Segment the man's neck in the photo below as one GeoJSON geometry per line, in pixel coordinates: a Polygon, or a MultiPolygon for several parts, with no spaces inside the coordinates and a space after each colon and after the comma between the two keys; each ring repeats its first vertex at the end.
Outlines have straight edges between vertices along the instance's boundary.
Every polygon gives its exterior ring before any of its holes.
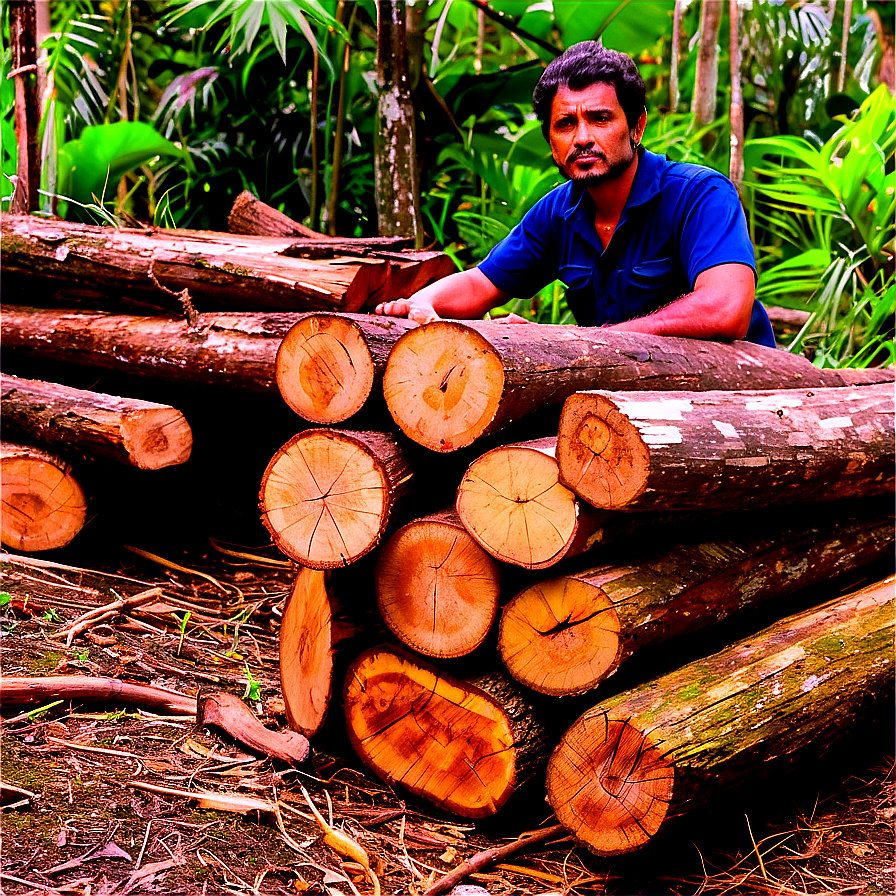
{"type": "Polygon", "coordinates": [[[603,222],[617,222],[629,197],[639,164],[639,153],[636,152],[630,165],[618,177],[595,186],[586,188],[594,204],[597,220],[603,222]]]}

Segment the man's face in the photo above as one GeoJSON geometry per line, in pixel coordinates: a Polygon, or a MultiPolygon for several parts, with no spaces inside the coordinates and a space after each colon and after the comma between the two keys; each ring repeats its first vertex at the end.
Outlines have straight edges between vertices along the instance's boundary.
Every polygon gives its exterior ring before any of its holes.
{"type": "Polygon", "coordinates": [[[552,101],[549,140],[555,162],[569,179],[591,187],[618,177],[631,165],[635,153],[631,141],[639,142],[647,116],[643,114],[634,129],[629,128],[624,112],[618,100],[614,84],[598,82],[578,91],[560,85],[552,101]]]}

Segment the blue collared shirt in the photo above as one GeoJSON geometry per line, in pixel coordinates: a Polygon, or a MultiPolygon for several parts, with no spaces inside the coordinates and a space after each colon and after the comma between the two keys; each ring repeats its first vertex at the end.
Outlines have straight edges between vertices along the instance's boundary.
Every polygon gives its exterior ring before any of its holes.
{"type": "MultiPolygon", "coordinates": [[[[699,273],[721,264],[740,263],[755,271],[754,254],[740,200],[731,181],[711,168],[669,161],[663,156],[642,150],[632,189],[611,240],[605,251],[594,227],[594,207],[585,187],[569,182],[557,187],[536,203],[511,232],[478,267],[499,290],[526,298],[557,278],[567,286],[566,299],[578,325],[598,326],[643,316],[692,291],[699,273]]],[[[774,347],[774,336],[766,312],[755,300],[747,340],[774,347]]]]}

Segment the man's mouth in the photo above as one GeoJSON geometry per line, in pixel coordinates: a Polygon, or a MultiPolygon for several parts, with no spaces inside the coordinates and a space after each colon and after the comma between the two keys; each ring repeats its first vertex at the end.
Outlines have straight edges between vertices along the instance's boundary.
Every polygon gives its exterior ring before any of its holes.
{"type": "Polygon", "coordinates": [[[584,164],[590,164],[599,161],[605,161],[605,157],[602,153],[586,152],[578,151],[571,154],[569,158],[569,164],[577,163],[584,164]]]}

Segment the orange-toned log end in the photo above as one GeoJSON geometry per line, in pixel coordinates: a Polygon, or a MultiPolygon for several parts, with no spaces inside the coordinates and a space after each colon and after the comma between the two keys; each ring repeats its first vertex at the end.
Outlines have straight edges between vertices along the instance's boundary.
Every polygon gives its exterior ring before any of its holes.
{"type": "Polygon", "coordinates": [[[277,384],[284,400],[301,417],[314,423],[327,424],[345,421],[359,410],[370,395],[374,378],[374,367],[369,350],[359,326],[349,319],[336,314],[321,313],[307,316],[294,325],[285,336],[278,350],[275,367],[277,384]]]}
{"type": "Polygon", "coordinates": [[[375,583],[380,612],[387,625],[400,640],[419,653],[440,658],[457,657],[469,653],[483,642],[496,616],[500,588],[498,566],[461,526],[459,521],[452,525],[436,518],[426,518],[411,522],[394,534],[380,549],[375,575],[375,583]]]}
{"type": "Polygon", "coordinates": [[[458,322],[439,320],[410,330],[397,340],[388,358],[383,380],[385,400],[395,422],[408,437],[434,451],[449,452],[469,445],[485,432],[494,419],[503,394],[505,380],[502,362],[491,345],[476,331],[458,322]]]}
{"type": "Polygon", "coordinates": [[[622,509],[645,489],[650,460],[649,449],[636,426],[624,415],[610,398],[601,394],[585,392],[572,395],[564,404],[558,429],[557,454],[561,481],[593,506],[604,509],[622,509]]]}
{"type": "Polygon", "coordinates": [[[326,716],[332,689],[332,610],[326,586],[326,571],[302,568],[298,572],[285,606],[280,626],[279,648],[281,689],[290,728],[310,738],[318,731],[326,716]]]}
{"type": "Polygon", "coordinates": [[[86,519],[86,498],[80,485],[72,474],[69,465],[53,454],[27,446],[4,442],[0,446],[0,495],[2,499],[2,514],[0,518],[0,540],[11,549],[30,552],[56,549],[68,545],[84,526],[86,519]]]}
{"type": "Polygon", "coordinates": [[[558,482],[558,465],[551,455],[527,447],[507,446],[489,451],[471,464],[458,489],[456,505],[459,516],[474,538],[493,556],[503,561],[531,569],[545,568],[559,561],[575,535],[578,517],[578,502],[574,493],[558,482]]]}
{"type": "Polygon", "coordinates": [[[578,694],[593,688],[618,666],[620,650],[620,622],[612,603],[601,588],[578,579],[564,576],[530,586],[514,597],[503,609],[499,630],[498,650],[507,669],[516,680],[538,692],[558,696],[578,694]]]}
{"type": "Polygon", "coordinates": [[[390,510],[390,491],[387,475],[379,459],[364,443],[344,432],[316,429],[300,433],[284,445],[270,462],[263,477],[260,496],[263,522],[282,551],[305,566],[320,569],[335,568],[352,562],[371,550],[377,543],[386,524],[390,510]]]}
{"type": "Polygon", "coordinates": [[[548,800],[558,819],[580,842],[598,855],[614,855],[632,851],[646,844],[657,832],[665,819],[673,792],[674,768],[664,757],[650,736],[641,731],[633,720],[611,718],[604,712],[592,711],[581,717],[566,733],[550,758],[547,773],[548,800]]]}
{"type": "Polygon", "coordinates": [[[397,651],[382,647],[367,651],[358,658],[348,672],[344,700],[347,728],[352,743],[362,761],[389,783],[397,783],[446,810],[465,817],[478,818],[494,814],[508,799],[516,784],[516,751],[508,718],[497,702],[475,687],[453,679],[397,651]]]}

